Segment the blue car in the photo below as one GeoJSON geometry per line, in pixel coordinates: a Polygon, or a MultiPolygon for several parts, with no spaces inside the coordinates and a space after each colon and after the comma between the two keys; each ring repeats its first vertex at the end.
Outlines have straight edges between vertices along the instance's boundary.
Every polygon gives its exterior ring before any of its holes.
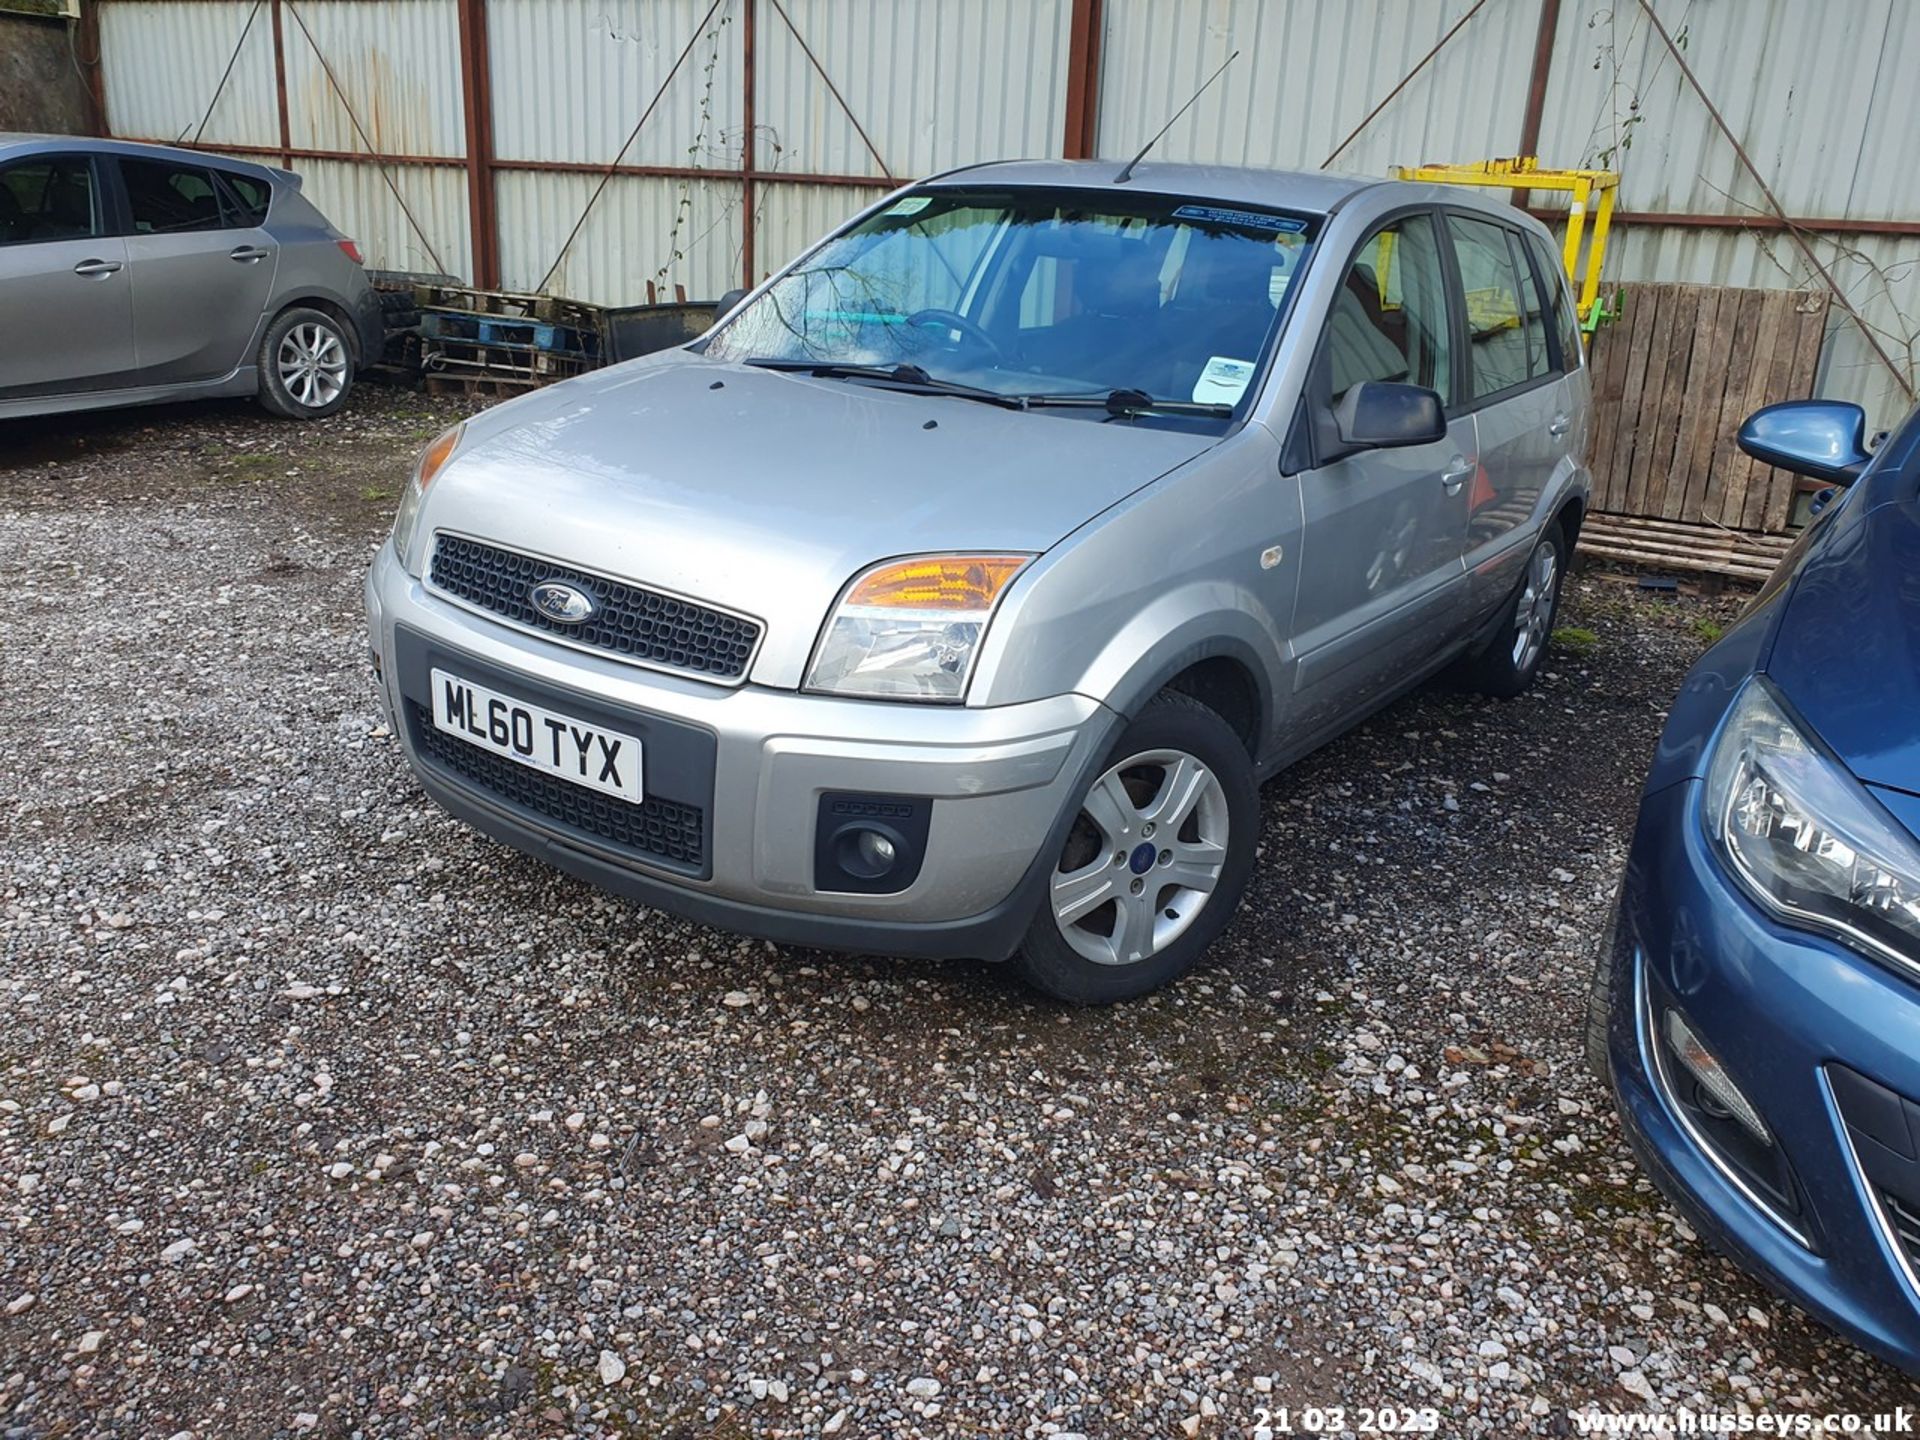
{"type": "Polygon", "coordinates": [[[1863,1347],[1920,1376],[1920,410],[1871,452],[1860,408],[1810,400],[1770,406],[1746,421],[1739,442],[1754,457],[1825,482],[1813,520],[1753,603],[1691,670],[1674,704],[1649,774],[1613,923],[1596,971],[1588,1030],[1589,1060],[1611,1084],[1638,1160],[1703,1235],[1863,1347]]]}

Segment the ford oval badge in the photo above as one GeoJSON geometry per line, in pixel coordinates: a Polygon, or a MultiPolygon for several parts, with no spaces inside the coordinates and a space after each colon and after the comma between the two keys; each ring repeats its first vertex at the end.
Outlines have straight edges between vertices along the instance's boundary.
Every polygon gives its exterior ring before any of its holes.
{"type": "Polygon", "coordinates": [[[559,624],[576,625],[591,619],[598,611],[598,604],[589,593],[567,582],[556,580],[544,580],[533,585],[528,593],[529,602],[542,617],[559,624]]]}

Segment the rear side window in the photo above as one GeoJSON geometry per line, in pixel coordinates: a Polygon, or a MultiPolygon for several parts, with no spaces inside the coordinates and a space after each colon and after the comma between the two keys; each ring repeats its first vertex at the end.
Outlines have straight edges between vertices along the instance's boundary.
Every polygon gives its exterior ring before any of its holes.
{"type": "Polygon", "coordinates": [[[1413,384],[1436,390],[1445,405],[1454,401],[1447,302],[1440,257],[1431,216],[1420,214],[1399,219],[1368,238],[1354,254],[1334,301],[1325,338],[1330,400],[1336,403],[1354,385],[1369,380],[1413,384]]]}
{"type": "Polygon", "coordinates": [[[27,159],[0,170],[0,245],[88,238],[100,233],[97,195],[89,160],[78,155],[27,159]]]}
{"type": "Polygon", "coordinates": [[[1541,275],[1545,281],[1560,349],[1560,368],[1566,371],[1577,369],[1583,361],[1584,354],[1577,312],[1559,256],[1549,243],[1534,235],[1529,235],[1528,240],[1541,275]]]}
{"type": "Polygon", "coordinates": [[[1461,277],[1468,327],[1472,396],[1482,399],[1527,383],[1533,376],[1519,276],[1505,226],[1453,214],[1446,219],[1461,277]]]}
{"type": "Polygon", "coordinates": [[[1522,235],[1509,230],[1507,237],[1521,288],[1521,326],[1527,345],[1529,378],[1537,378],[1553,372],[1553,364],[1548,340],[1549,320],[1533,268],[1527,256],[1522,235]]]}
{"type": "Polygon", "coordinates": [[[119,163],[129,203],[132,228],[135,234],[168,234],[223,229],[221,205],[211,172],[203,168],[172,163],[122,158],[119,163]]]}
{"type": "Polygon", "coordinates": [[[270,202],[271,192],[268,184],[256,178],[220,170],[217,175],[225,188],[230,206],[233,211],[232,224],[242,227],[257,227],[265,222],[270,202]]]}

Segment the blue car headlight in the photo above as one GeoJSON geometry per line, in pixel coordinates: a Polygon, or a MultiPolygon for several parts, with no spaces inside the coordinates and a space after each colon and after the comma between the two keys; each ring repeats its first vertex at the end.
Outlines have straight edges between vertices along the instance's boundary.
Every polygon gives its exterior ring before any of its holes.
{"type": "Polygon", "coordinates": [[[1878,957],[1920,972],[1920,846],[1882,810],[1863,788],[1788,711],[1769,683],[1758,675],[1747,682],[1724,721],[1708,763],[1703,811],[1709,839],[1736,878],[1764,907],[1788,921],[1837,936],[1878,957]]]}

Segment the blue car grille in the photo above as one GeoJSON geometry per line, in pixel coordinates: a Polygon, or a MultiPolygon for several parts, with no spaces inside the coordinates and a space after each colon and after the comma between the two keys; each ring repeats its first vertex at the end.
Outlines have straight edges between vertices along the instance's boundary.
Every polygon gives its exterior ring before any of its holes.
{"type": "Polygon", "coordinates": [[[429,575],[435,588],[510,621],[632,662],[731,682],[743,678],[762,631],[757,622],[693,602],[576,568],[460,537],[437,535],[429,575]],[[557,623],[533,607],[528,592],[542,581],[562,581],[590,592],[599,607],[591,618],[576,624],[557,623]]]}
{"type": "Polygon", "coordinates": [[[1920,1215],[1887,1190],[1881,1189],[1878,1193],[1896,1238],[1911,1264],[1920,1270],[1920,1215]]]}

